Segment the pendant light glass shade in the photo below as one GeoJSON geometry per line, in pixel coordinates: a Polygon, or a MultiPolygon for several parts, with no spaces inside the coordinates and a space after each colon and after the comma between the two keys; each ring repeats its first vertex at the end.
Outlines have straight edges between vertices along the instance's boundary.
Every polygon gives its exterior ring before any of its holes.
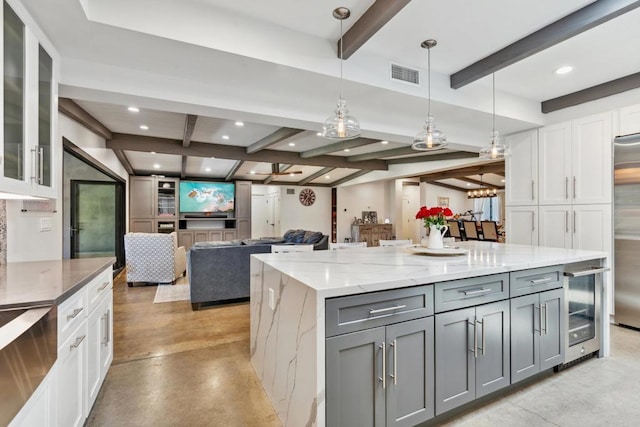
{"type": "Polygon", "coordinates": [[[504,144],[500,143],[499,132],[495,130],[495,116],[496,118],[495,109],[495,72],[492,77],[493,85],[493,127],[490,138],[490,143],[481,149],[478,157],[483,160],[501,160],[510,156],[510,149],[504,144]]]}
{"type": "Polygon", "coordinates": [[[428,50],[428,115],[422,131],[417,134],[414,138],[412,149],[419,151],[427,151],[440,149],[444,147],[447,143],[446,135],[435,127],[435,122],[430,110],[431,97],[430,94],[430,70],[431,66],[430,55],[430,49],[437,45],[437,40],[429,39],[421,43],[421,47],[428,50]]]}
{"type": "Polygon", "coordinates": [[[345,7],[338,7],[333,12],[333,17],[340,21],[340,40],[339,44],[340,48],[339,52],[340,62],[340,95],[338,100],[337,107],[333,115],[327,118],[323,124],[322,137],[333,140],[346,140],[358,137],[361,133],[359,122],[355,117],[349,115],[345,100],[343,97],[343,54],[342,50],[343,42],[343,28],[342,21],[350,17],[350,10],[345,7]]]}

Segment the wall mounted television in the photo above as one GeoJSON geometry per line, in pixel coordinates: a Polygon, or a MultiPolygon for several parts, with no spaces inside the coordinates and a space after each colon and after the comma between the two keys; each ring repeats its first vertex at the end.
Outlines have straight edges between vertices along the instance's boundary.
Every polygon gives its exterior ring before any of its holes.
{"type": "Polygon", "coordinates": [[[179,186],[179,209],[182,217],[191,214],[195,216],[205,217],[209,216],[216,217],[233,217],[235,201],[235,184],[230,182],[221,182],[189,181],[181,180],[179,186]]]}

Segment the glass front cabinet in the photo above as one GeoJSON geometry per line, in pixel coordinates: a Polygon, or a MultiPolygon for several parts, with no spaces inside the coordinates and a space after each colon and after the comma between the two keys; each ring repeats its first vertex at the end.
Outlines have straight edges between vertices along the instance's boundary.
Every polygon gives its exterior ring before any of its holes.
{"type": "Polygon", "coordinates": [[[1,70],[3,78],[1,112],[3,130],[0,138],[0,191],[13,194],[56,198],[54,170],[56,151],[57,126],[58,68],[57,55],[52,46],[40,31],[19,2],[3,0],[2,12],[3,29],[2,34],[3,56],[1,70]]]}

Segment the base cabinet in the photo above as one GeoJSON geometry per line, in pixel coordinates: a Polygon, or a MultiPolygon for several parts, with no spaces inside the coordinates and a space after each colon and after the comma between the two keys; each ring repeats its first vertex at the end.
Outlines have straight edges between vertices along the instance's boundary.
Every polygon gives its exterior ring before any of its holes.
{"type": "Polygon", "coordinates": [[[564,362],[565,344],[564,324],[566,316],[562,316],[564,304],[564,289],[556,289],[511,299],[511,381],[515,383],[542,371],[558,365],[564,362]]]}
{"type": "Polygon", "coordinates": [[[435,412],[438,415],[509,385],[510,381],[510,357],[509,353],[510,331],[510,309],[508,299],[494,303],[437,314],[435,318],[435,345],[436,349],[435,368],[436,380],[435,397],[436,395],[435,412]]]}
{"type": "Polygon", "coordinates": [[[25,405],[10,423],[8,427],[56,427],[56,390],[54,389],[56,385],[56,378],[57,372],[55,364],[45,378],[25,405]]]}
{"type": "Polygon", "coordinates": [[[78,427],[84,424],[86,410],[87,400],[84,392],[85,388],[85,361],[87,353],[87,325],[84,321],[79,328],[58,348],[57,373],[58,371],[57,392],[57,398],[58,426],[71,427],[78,427]]]}
{"type": "Polygon", "coordinates": [[[94,311],[90,314],[87,322],[88,328],[88,336],[87,340],[88,348],[87,378],[88,396],[88,408],[92,407],[96,399],[101,386],[106,376],[107,371],[111,364],[113,357],[113,332],[111,327],[113,307],[113,297],[110,293],[102,301],[94,311]]]}
{"type": "Polygon", "coordinates": [[[433,398],[434,376],[433,368],[434,348],[434,329],[433,316],[333,337],[326,339],[327,391],[327,426],[413,426],[434,417],[433,398]]]}

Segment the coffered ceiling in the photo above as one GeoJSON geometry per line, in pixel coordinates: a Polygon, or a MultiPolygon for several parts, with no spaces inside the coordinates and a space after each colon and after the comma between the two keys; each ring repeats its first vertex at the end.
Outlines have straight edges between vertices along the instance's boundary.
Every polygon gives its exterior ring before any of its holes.
{"type": "MultiPolygon", "coordinates": [[[[640,2],[627,0],[546,0],[469,2],[462,0],[351,0],[332,2],[274,0],[269,2],[206,0],[81,0],[21,0],[59,51],[61,60],[60,95],[104,125],[108,133],[108,147],[114,149],[133,174],[157,173],[214,179],[251,179],[256,181],[330,185],[367,180],[411,176],[434,182],[429,173],[477,163],[477,152],[487,143],[492,124],[491,72],[496,71],[496,127],[503,135],[551,123],[554,116],[541,113],[541,103],[570,94],[621,78],[628,78],[624,89],[639,95],[637,74],[640,70],[640,2]],[[351,49],[344,63],[344,91],[351,113],[360,120],[363,138],[339,144],[317,137],[322,123],[334,110],[339,88],[338,23],[330,13],[337,6],[348,6],[353,14],[345,23],[345,48],[351,49]],[[428,37],[439,40],[432,53],[431,108],[437,127],[446,132],[451,145],[444,151],[417,154],[407,149],[427,116],[426,53],[419,44],[428,37]],[[390,78],[391,63],[418,71],[420,83],[412,84],[390,78]],[[451,77],[470,69],[471,79],[458,86],[451,77]],[[571,74],[560,76],[552,72],[564,64],[574,66],[571,74]],[[128,112],[129,105],[139,107],[139,113],[128,112]],[[281,173],[271,176],[275,164],[281,173]]],[[[436,181],[466,190],[470,183],[448,177],[436,181]]],[[[498,186],[502,178],[485,172],[484,179],[498,186]]],[[[589,92],[599,97],[611,94],[603,90],[589,92]]],[[[478,171],[469,170],[469,175],[479,180],[478,171]]]]}

